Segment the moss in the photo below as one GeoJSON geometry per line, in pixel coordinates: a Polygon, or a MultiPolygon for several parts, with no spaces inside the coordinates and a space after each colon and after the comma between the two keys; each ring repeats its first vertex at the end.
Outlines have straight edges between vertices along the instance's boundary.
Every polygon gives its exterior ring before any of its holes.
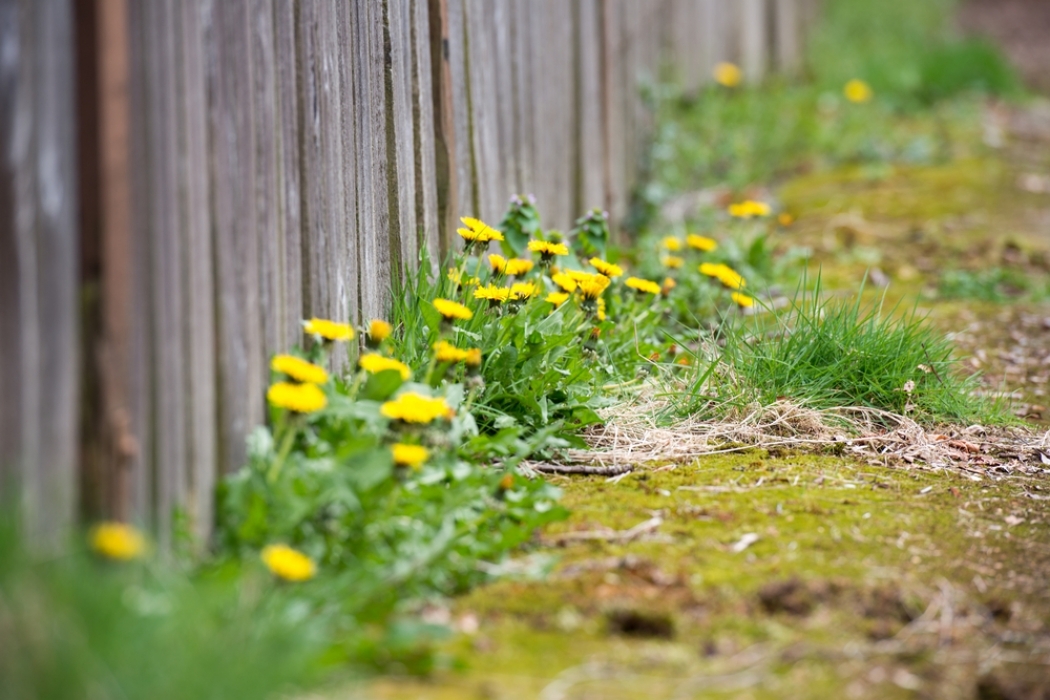
{"type": "MultiPolygon", "coordinates": [[[[546,543],[563,533],[604,529],[625,530],[659,513],[665,521],[652,535],[628,542],[594,540],[547,548],[561,559],[548,581],[501,581],[477,590],[455,602],[458,614],[477,614],[483,622],[477,637],[460,637],[449,649],[464,661],[467,671],[442,677],[435,685],[384,686],[382,697],[532,697],[559,672],[597,658],[617,669],[622,678],[597,680],[590,687],[602,697],[661,697],[690,675],[716,672],[730,657],[757,643],[775,650],[759,697],[820,696],[812,687],[832,695],[872,667],[834,659],[843,647],[891,637],[925,609],[935,589],[928,582],[942,580],[972,593],[975,574],[986,578],[981,599],[1021,601],[1049,615],[1037,584],[987,573],[1031,570],[1033,548],[1023,543],[1045,541],[1050,529],[1044,514],[1033,514],[1018,483],[970,480],[955,472],[941,473],[858,464],[844,458],[793,454],[777,458],[755,452],[705,457],[690,465],[635,473],[613,484],[602,478],[576,479],[563,484],[571,519],[551,526],[542,535],[546,543]],[[657,641],[621,635],[607,620],[624,612],[668,622],[673,639],[657,641]],[[648,677],[653,695],[631,695],[625,690],[637,681],[632,674],[648,677]],[[749,532],[761,538],[742,551],[732,549],[749,532]],[[1011,528],[1003,525],[1006,514],[1027,520],[1011,528]]],[[[927,648],[917,648],[908,658],[888,660],[918,678],[933,672],[927,648]]],[[[868,683],[872,693],[860,697],[904,697],[892,683],[868,683]]]]}

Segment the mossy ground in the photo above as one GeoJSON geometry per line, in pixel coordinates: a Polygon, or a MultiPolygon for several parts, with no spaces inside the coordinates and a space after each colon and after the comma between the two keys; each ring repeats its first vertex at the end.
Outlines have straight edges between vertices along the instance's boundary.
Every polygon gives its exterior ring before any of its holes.
{"type": "MultiPolygon", "coordinates": [[[[993,476],[924,469],[917,465],[862,462],[842,456],[754,451],[702,458],[689,465],[650,465],[621,479],[560,478],[572,517],[541,532],[530,553],[556,556],[554,569],[539,580],[502,580],[451,602],[450,618],[465,630],[446,644],[450,667],[426,680],[382,680],[365,691],[375,698],[691,698],[695,697],[1002,698],[1046,697],[1050,690],[1050,486],[1044,475],[990,472],[993,476]],[[621,534],[644,523],[641,534],[624,541],[621,534]]],[[[972,147],[974,155],[928,166],[848,168],[797,177],[780,188],[781,200],[798,221],[781,235],[779,246],[809,246],[827,287],[854,291],[865,273],[877,267],[889,283],[889,301],[917,299],[934,324],[957,337],[962,367],[987,373],[989,390],[1010,391],[1029,420],[1046,420],[1045,390],[1050,344],[1050,307],[1036,285],[1012,303],[942,298],[937,284],[946,271],[1002,266],[1045,284],[1050,236],[1050,195],[1025,192],[1017,186],[1018,174],[1033,167],[1033,149],[994,152],[972,147]]]]}
{"type": "Polygon", "coordinates": [[[564,672],[580,679],[558,697],[630,698],[653,697],[719,697],[722,690],[736,697],[913,697],[968,697],[981,679],[980,659],[1008,648],[1027,658],[1037,640],[1050,633],[1050,606],[1043,583],[1050,570],[1050,515],[1037,498],[1050,492],[1020,477],[975,481],[959,474],[861,464],[840,457],[756,452],[699,459],[695,464],[637,472],[615,483],[599,478],[564,480],[571,520],[546,530],[542,539],[560,558],[555,571],[543,581],[502,581],[457,600],[452,617],[480,619],[478,632],[458,638],[450,648],[467,666],[425,682],[386,682],[372,689],[377,698],[533,698],[564,672]],[[661,525],[629,542],[599,539],[554,545],[570,533],[626,530],[658,515],[661,525]],[[916,621],[936,605],[931,625],[916,621]]]}

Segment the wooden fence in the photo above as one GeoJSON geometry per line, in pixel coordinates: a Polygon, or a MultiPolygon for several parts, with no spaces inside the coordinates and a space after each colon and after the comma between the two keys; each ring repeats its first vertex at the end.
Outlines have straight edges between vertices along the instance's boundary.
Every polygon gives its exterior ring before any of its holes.
{"type": "Polygon", "coordinates": [[[534,193],[547,226],[565,228],[589,207],[604,207],[617,221],[624,213],[653,120],[639,87],[670,75],[688,92],[701,88],[718,60],[738,61],[752,80],[772,68],[795,69],[810,0],[0,0],[0,481],[16,484],[34,529],[55,537],[79,517],[128,518],[153,528],[163,544],[171,539],[172,513],[180,510],[200,535],[209,532],[215,479],[244,462],[246,433],[263,419],[268,357],[301,341],[300,319],[313,316],[360,321],[386,314],[393,277],[417,263],[423,247],[436,259],[454,245],[455,220],[464,213],[497,222],[511,193],[534,193]]]}

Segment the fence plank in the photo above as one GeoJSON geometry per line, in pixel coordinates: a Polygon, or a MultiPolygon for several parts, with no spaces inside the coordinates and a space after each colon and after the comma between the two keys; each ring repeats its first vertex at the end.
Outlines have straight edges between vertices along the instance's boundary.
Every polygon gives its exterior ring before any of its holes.
{"type": "MultiPolygon", "coordinates": [[[[328,4],[332,24],[324,34],[329,78],[326,88],[328,92],[326,121],[331,131],[329,138],[332,157],[327,175],[329,190],[329,244],[332,257],[326,262],[333,288],[331,317],[352,323],[358,321],[361,302],[361,287],[359,280],[361,238],[378,234],[364,228],[361,204],[361,145],[355,132],[360,126],[360,112],[364,107],[355,91],[356,70],[353,49],[357,44],[354,9],[345,3],[328,4]]],[[[342,343],[336,350],[335,369],[341,369],[345,361],[356,359],[356,346],[342,343]]]]}
{"type": "Polygon", "coordinates": [[[302,264],[300,168],[300,135],[298,79],[296,61],[297,52],[295,14],[296,0],[274,0],[273,8],[275,89],[277,105],[277,124],[274,135],[276,142],[277,175],[278,241],[277,250],[283,261],[280,298],[286,311],[283,331],[280,337],[281,345],[286,348],[303,342],[300,321],[304,318],[302,264]]]}
{"type": "Polygon", "coordinates": [[[767,67],[767,33],[766,29],[767,16],[766,12],[767,8],[766,0],[739,0],[741,56],[741,66],[747,79],[751,81],[759,81],[764,77],[767,67]]]}
{"type": "Polygon", "coordinates": [[[196,3],[176,3],[177,61],[180,70],[179,123],[179,151],[180,203],[183,213],[180,246],[182,254],[184,319],[180,323],[183,336],[184,360],[190,370],[185,372],[186,400],[183,407],[188,434],[186,476],[184,506],[194,531],[203,542],[210,530],[213,506],[212,494],[217,472],[217,459],[215,322],[211,227],[211,213],[208,202],[210,188],[208,162],[207,119],[207,90],[204,60],[204,37],[200,10],[196,3]]]}
{"type": "Polygon", "coordinates": [[[182,471],[186,462],[185,393],[183,347],[180,321],[183,317],[181,253],[179,232],[182,226],[177,187],[178,174],[176,114],[175,34],[167,29],[174,23],[174,4],[168,0],[143,5],[142,23],[137,29],[146,48],[144,67],[145,94],[142,106],[146,137],[146,153],[151,165],[146,171],[142,220],[149,234],[148,278],[151,402],[152,435],[151,450],[145,457],[152,474],[151,512],[156,516],[154,524],[160,544],[165,548],[171,541],[170,515],[183,496],[182,471]]]}
{"type": "Polygon", "coordinates": [[[440,228],[442,212],[439,204],[437,152],[438,130],[435,113],[435,96],[440,93],[433,81],[431,42],[431,19],[426,2],[417,1],[410,3],[411,50],[413,87],[412,92],[414,160],[416,188],[416,226],[419,233],[419,247],[427,249],[434,271],[441,260],[440,228]]]}
{"type": "Polygon", "coordinates": [[[451,202],[452,227],[448,234],[451,249],[460,249],[462,244],[455,232],[459,217],[466,215],[478,216],[480,207],[477,191],[478,184],[476,174],[473,149],[472,118],[470,110],[470,85],[467,72],[467,36],[465,4],[468,0],[447,0],[447,40],[450,99],[451,105],[453,142],[452,159],[456,185],[455,198],[451,202]]]}
{"type": "Polygon", "coordinates": [[[148,182],[145,176],[149,156],[147,122],[148,93],[145,54],[146,39],[138,29],[143,26],[143,8],[130,2],[127,7],[127,32],[131,59],[128,80],[130,123],[128,138],[130,181],[130,231],[126,240],[117,232],[106,231],[103,294],[106,301],[107,341],[112,343],[104,352],[114,351],[112,356],[102,357],[109,373],[116,376],[121,370],[111,364],[121,359],[127,362],[126,406],[114,404],[107,409],[117,411],[126,408],[126,415],[115,414],[112,419],[116,439],[126,441],[132,448],[125,472],[119,475],[117,515],[144,525],[153,520],[152,495],[155,491],[152,467],[153,427],[151,417],[151,364],[150,350],[148,209],[145,205],[149,201],[148,182]],[[117,278],[122,271],[125,279],[117,278]]]}
{"type": "Polygon", "coordinates": [[[257,380],[263,375],[263,355],[260,329],[259,276],[257,266],[246,262],[259,260],[255,183],[256,178],[251,107],[252,67],[250,61],[249,19],[245,4],[215,3],[210,47],[209,84],[210,141],[212,149],[214,243],[215,253],[219,366],[220,464],[223,471],[235,470],[245,462],[244,440],[250,428],[262,421],[262,395],[257,380]]]}
{"type": "Polygon", "coordinates": [[[75,505],[78,385],[77,294],[76,288],[78,259],[75,148],[72,7],[57,0],[13,2],[0,3],[0,35],[5,54],[0,66],[0,219],[0,277],[0,309],[4,366],[0,373],[0,386],[5,390],[3,420],[11,422],[0,433],[0,477],[13,475],[22,487],[22,503],[30,538],[45,546],[57,545],[72,522],[75,505]]]}
{"type": "Polygon", "coordinates": [[[396,165],[388,162],[387,116],[388,103],[384,73],[383,24],[382,8],[379,4],[365,3],[356,7],[355,30],[356,34],[355,81],[356,116],[358,121],[356,157],[357,161],[359,213],[359,268],[361,272],[360,303],[362,319],[386,316],[387,296],[391,279],[391,259],[390,230],[398,225],[396,197],[392,199],[389,180],[396,165]]]}
{"type": "Polygon", "coordinates": [[[416,148],[413,102],[413,82],[411,15],[411,0],[387,0],[387,15],[384,30],[385,51],[389,57],[389,68],[384,73],[385,94],[388,101],[389,118],[386,122],[384,131],[387,137],[388,160],[393,167],[388,175],[388,195],[397,206],[397,227],[390,228],[393,273],[397,279],[403,280],[406,268],[415,269],[418,264],[420,233],[417,208],[416,148]]]}
{"type": "Polygon", "coordinates": [[[576,97],[578,120],[576,135],[578,141],[576,161],[573,166],[576,192],[573,215],[577,216],[594,207],[603,208],[606,202],[603,173],[605,156],[603,149],[603,143],[601,46],[599,0],[581,0],[575,22],[575,34],[573,44],[576,48],[576,89],[572,92],[576,97]]]}

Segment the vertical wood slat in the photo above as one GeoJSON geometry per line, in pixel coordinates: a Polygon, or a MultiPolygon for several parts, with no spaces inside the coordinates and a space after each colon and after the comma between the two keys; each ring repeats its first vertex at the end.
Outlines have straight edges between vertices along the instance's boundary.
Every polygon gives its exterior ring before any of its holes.
{"type": "Polygon", "coordinates": [[[386,315],[386,297],[391,281],[391,227],[398,226],[396,191],[392,191],[387,179],[396,171],[396,164],[388,162],[388,100],[383,37],[383,3],[362,3],[355,5],[356,14],[355,86],[357,129],[357,144],[353,154],[357,160],[359,216],[359,234],[358,269],[363,273],[357,276],[360,281],[360,309],[362,318],[380,318],[386,315]]]}
{"type": "Polygon", "coordinates": [[[213,516],[213,492],[217,474],[218,446],[217,439],[214,277],[212,254],[210,192],[207,131],[207,86],[204,59],[204,31],[200,9],[196,3],[176,3],[177,50],[180,75],[180,104],[176,105],[179,116],[179,152],[180,204],[183,214],[181,237],[184,316],[181,320],[186,365],[189,369],[185,372],[186,400],[183,409],[188,433],[185,508],[194,532],[203,540],[209,534],[213,516]]]}
{"type": "Polygon", "coordinates": [[[766,26],[767,20],[767,0],[739,0],[740,24],[741,66],[745,76],[750,81],[760,81],[765,75],[767,67],[767,55],[768,51],[766,26]]]}
{"type": "Polygon", "coordinates": [[[577,47],[576,60],[576,88],[573,92],[577,99],[578,124],[576,130],[578,145],[574,177],[576,190],[575,205],[576,216],[587,210],[604,207],[604,171],[606,155],[603,148],[603,131],[601,49],[601,34],[599,0],[581,0],[575,22],[576,32],[573,45],[577,47]]]}
{"type": "Polygon", "coordinates": [[[281,295],[286,312],[280,346],[286,348],[302,342],[302,330],[299,322],[304,319],[302,265],[300,163],[300,132],[299,93],[295,15],[296,11],[296,0],[274,0],[273,13],[276,95],[278,116],[275,134],[277,163],[278,253],[283,260],[281,295]]]}
{"type": "Polygon", "coordinates": [[[480,208],[477,192],[478,183],[476,178],[470,104],[471,96],[467,65],[469,50],[465,6],[467,0],[447,0],[447,39],[444,45],[448,54],[448,87],[451,106],[453,144],[452,155],[454,179],[457,184],[454,199],[451,203],[452,212],[451,217],[452,229],[449,233],[451,249],[459,249],[462,244],[454,232],[459,216],[478,213],[480,208]]]}
{"type": "MultiPolygon", "coordinates": [[[[125,437],[132,453],[122,480],[118,514],[140,524],[153,522],[154,473],[152,468],[153,432],[151,397],[151,363],[149,291],[150,249],[148,211],[149,194],[148,165],[149,161],[147,64],[145,58],[147,41],[142,29],[145,25],[144,8],[134,3],[127,3],[130,67],[128,79],[129,109],[130,232],[125,242],[115,235],[107,243],[104,295],[128,295],[126,300],[114,299],[113,318],[106,318],[113,328],[114,351],[127,353],[127,416],[114,416],[114,432],[125,437]],[[127,280],[116,280],[117,271],[124,271],[127,280]],[[112,262],[125,268],[109,269],[112,262]],[[117,249],[124,242],[126,249],[117,249]]],[[[106,356],[102,360],[113,375],[122,371],[111,363],[116,359],[106,356]]],[[[124,407],[113,406],[118,411],[124,407]]]]}
{"type": "Polygon", "coordinates": [[[245,436],[263,417],[261,392],[256,389],[259,377],[263,376],[263,358],[260,323],[258,253],[259,236],[255,204],[256,188],[253,118],[251,111],[253,78],[250,51],[249,15],[244,3],[214,3],[209,49],[209,115],[212,173],[212,200],[217,304],[220,453],[220,469],[227,471],[241,467],[245,458],[245,436]]]}
{"type": "MultiPolygon", "coordinates": [[[[410,3],[410,23],[413,84],[411,95],[414,125],[413,134],[413,145],[416,191],[416,225],[419,236],[419,248],[427,250],[433,271],[441,261],[440,227],[442,214],[438,198],[437,127],[434,110],[436,91],[433,79],[431,40],[431,23],[434,19],[428,15],[428,4],[418,0],[410,3]]],[[[414,267],[414,261],[405,261],[410,268],[414,267]]]]}
{"type": "Polygon", "coordinates": [[[801,62],[801,10],[799,0],[775,0],[775,13],[776,39],[775,43],[778,72],[792,75],[798,72],[801,62]]]}
{"type": "Polygon", "coordinates": [[[461,200],[460,163],[460,149],[457,143],[459,135],[455,119],[456,115],[453,73],[453,55],[458,59],[461,54],[454,46],[452,14],[459,5],[459,0],[428,0],[426,9],[430,60],[432,99],[428,102],[421,96],[422,109],[425,113],[428,104],[432,112],[434,143],[435,197],[436,196],[439,249],[442,259],[454,246],[456,223],[456,212],[461,200]]]}
{"type": "Polygon", "coordinates": [[[175,73],[175,35],[167,29],[173,25],[174,4],[169,0],[143,4],[139,31],[144,47],[148,47],[143,67],[145,144],[149,165],[144,182],[144,197],[137,203],[142,210],[141,219],[148,232],[148,313],[150,405],[152,448],[145,456],[153,485],[148,494],[150,512],[155,516],[154,524],[161,546],[169,546],[171,538],[170,514],[183,497],[182,471],[186,462],[187,437],[183,407],[185,401],[184,364],[180,321],[183,317],[181,256],[179,248],[182,213],[177,205],[177,133],[174,121],[177,100],[175,73]]]}
{"type": "MultiPolygon", "coordinates": [[[[323,30],[327,81],[325,88],[327,98],[323,103],[322,117],[327,126],[331,157],[325,177],[328,184],[328,244],[331,257],[321,263],[328,266],[331,288],[330,309],[326,317],[349,322],[357,322],[362,291],[358,282],[359,260],[363,227],[361,183],[362,176],[360,150],[364,147],[356,131],[360,128],[362,105],[355,86],[358,79],[353,50],[362,42],[354,23],[361,23],[354,15],[355,8],[343,3],[326,3],[331,25],[323,30]]],[[[336,348],[335,369],[340,371],[352,354],[352,348],[341,344],[336,348]]],[[[376,230],[371,236],[382,236],[383,230],[376,230]]]]}
{"type": "Polygon", "coordinates": [[[77,270],[78,251],[75,147],[72,9],[60,0],[5,0],[0,3],[0,43],[4,48],[4,59],[0,64],[0,273],[0,346],[4,360],[0,380],[3,427],[0,431],[0,478],[19,482],[27,528],[32,539],[47,546],[57,545],[73,520],[75,501],[78,401],[77,335],[78,331],[77,270]]]}
{"type": "Polygon", "coordinates": [[[384,42],[389,64],[384,72],[385,91],[389,100],[387,107],[387,157],[396,176],[390,180],[390,190],[397,208],[397,228],[391,227],[392,277],[401,282],[406,268],[415,269],[418,263],[420,237],[417,200],[415,120],[412,95],[414,84],[412,60],[411,4],[410,0],[386,0],[384,42]]]}

